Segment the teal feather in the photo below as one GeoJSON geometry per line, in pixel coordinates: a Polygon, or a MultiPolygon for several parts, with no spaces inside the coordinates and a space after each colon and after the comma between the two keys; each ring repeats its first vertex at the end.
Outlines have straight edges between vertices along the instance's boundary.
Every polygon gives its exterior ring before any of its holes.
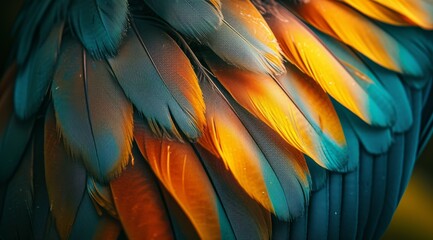
{"type": "Polygon", "coordinates": [[[53,217],[53,221],[61,238],[65,239],[69,238],[72,226],[75,220],[76,215],[85,191],[86,171],[82,164],[75,160],[67,153],[62,140],[59,134],[52,105],[50,106],[45,117],[45,142],[44,146],[45,158],[45,177],[49,200],[50,211],[53,217]]]}
{"type": "Polygon", "coordinates": [[[127,25],[128,5],[127,0],[72,0],[69,13],[69,21],[75,33],[86,49],[91,55],[97,58],[101,58],[115,55],[120,44],[123,34],[126,30],[127,25]]]}
{"type": "Polygon", "coordinates": [[[348,111],[338,103],[334,102],[336,109],[339,114],[344,114],[351,126],[360,142],[367,151],[372,154],[380,154],[386,152],[392,144],[392,136],[391,129],[389,128],[376,127],[368,125],[352,113],[348,111]]]}
{"type": "Polygon", "coordinates": [[[163,29],[161,24],[147,20],[133,20],[133,29],[128,32],[125,41],[117,56],[109,60],[110,65],[118,81],[122,87],[126,95],[151,125],[154,132],[171,137],[182,138],[180,132],[190,139],[195,139],[201,134],[204,118],[204,105],[197,78],[191,64],[186,56],[176,43],[163,29]]]}
{"type": "Polygon", "coordinates": [[[74,224],[73,223],[71,234],[69,239],[117,239],[120,234],[120,223],[116,220],[104,214],[100,215],[98,214],[90,197],[86,190],[85,191],[80,204],[74,224]]]}
{"type": "Polygon", "coordinates": [[[163,19],[169,23],[173,27],[181,33],[190,38],[193,38],[199,41],[210,33],[214,32],[222,23],[221,3],[217,0],[179,0],[175,1],[169,0],[144,0],[149,7],[163,19]]]}
{"type": "Polygon", "coordinates": [[[0,219],[0,237],[6,239],[32,239],[32,221],[33,199],[33,172],[34,150],[34,140],[33,138],[26,150],[19,166],[15,172],[13,177],[7,185],[4,202],[1,208],[3,208],[2,215],[0,219]]]}
{"type": "MultiPolygon", "coordinates": [[[[276,75],[284,72],[284,68],[279,50],[271,49],[267,44],[272,42],[271,38],[266,40],[270,41],[266,43],[259,40],[257,36],[258,32],[256,28],[261,27],[269,31],[263,34],[268,34],[270,30],[265,21],[259,23],[260,19],[256,19],[248,13],[249,9],[245,11],[236,11],[236,5],[230,1],[226,2],[222,1],[222,11],[224,18],[223,22],[217,30],[201,41],[208,46],[221,58],[233,65],[256,72],[267,73],[271,75],[276,75]],[[246,22],[249,21],[253,22],[250,27],[246,22]],[[253,19],[246,20],[248,17],[253,19]]],[[[251,4],[248,2],[241,4],[246,5],[251,4]]]]}
{"type": "Polygon", "coordinates": [[[257,202],[250,198],[237,182],[233,175],[228,172],[222,162],[210,153],[201,147],[197,145],[196,148],[202,160],[204,166],[212,182],[218,196],[226,213],[236,238],[237,239],[259,239],[261,236],[267,239],[271,237],[270,226],[265,225],[270,220],[265,218],[270,215],[267,211],[262,208],[257,202]]]}
{"type": "Polygon", "coordinates": [[[133,109],[104,62],[92,60],[75,40],[69,38],[64,40],[58,66],[54,78],[52,89],[53,100],[58,125],[67,147],[71,151],[72,155],[82,159],[89,173],[99,180],[103,181],[118,175],[129,160],[132,139],[133,109]]]}
{"type": "MultiPolygon", "coordinates": [[[[359,209],[358,210],[359,198],[359,169],[358,169],[343,176],[343,188],[344,196],[342,200],[342,205],[340,221],[340,239],[355,239],[357,230],[359,209]]],[[[358,158],[359,156],[359,144],[355,146],[358,150],[358,158]]]]}
{"type": "Polygon", "coordinates": [[[316,30],[315,32],[320,38],[326,46],[339,60],[356,81],[364,90],[372,100],[372,102],[367,102],[370,108],[372,118],[370,124],[374,126],[384,126],[386,127],[394,125],[397,117],[396,106],[394,100],[384,88],[376,77],[371,71],[356,54],[356,53],[345,45],[330,37],[316,30]]]}
{"type": "Polygon", "coordinates": [[[374,73],[392,98],[395,103],[395,106],[398,106],[398,113],[396,116],[396,121],[392,128],[393,132],[401,133],[407,131],[412,125],[413,121],[413,117],[409,100],[402,82],[402,79],[395,73],[381,67],[377,65],[369,60],[364,58],[364,62],[366,62],[370,68],[374,73]]]}
{"type": "Polygon", "coordinates": [[[31,55],[29,61],[25,66],[23,71],[19,73],[15,84],[14,101],[16,114],[22,119],[27,119],[36,113],[39,109],[48,91],[48,88],[52,80],[59,50],[60,50],[60,45],[63,32],[63,23],[60,23],[54,26],[50,34],[43,44],[31,55]]]}
{"type": "MultiPolygon", "coordinates": [[[[244,123],[240,120],[229,103],[220,92],[216,91],[211,83],[207,81],[201,81],[200,86],[202,88],[203,94],[207,108],[206,113],[206,118],[212,120],[212,125],[208,123],[208,128],[218,129],[218,124],[225,124],[225,127],[230,126],[227,128],[235,129],[238,133],[233,132],[233,134],[239,134],[246,137],[240,138],[246,142],[239,144],[244,144],[249,145],[252,150],[255,154],[256,158],[255,160],[260,166],[261,173],[265,182],[267,193],[273,209],[278,218],[286,220],[290,219],[290,214],[283,188],[276,174],[262,149],[258,146],[257,142],[251,134],[245,127],[244,123]]],[[[232,156],[236,156],[236,148],[225,149],[229,151],[232,156]]],[[[219,144],[214,142],[210,144],[219,144]]]]}
{"type": "Polygon", "coordinates": [[[281,138],[277,135],[268,127],[263,123],[259,121],[240,106],[235,104],[232,104],[242,122],[256,142],[258,147],[260,148],[276,175],[283,189],[290,215],[289,220],[295,219],[303,214],[310,198],[310,187],[312,184],[312,180],[303,156],[303,154],[289,145],[281,138]],[[302,172],[297,172],[296,169],[303,169],[302,172]]]}

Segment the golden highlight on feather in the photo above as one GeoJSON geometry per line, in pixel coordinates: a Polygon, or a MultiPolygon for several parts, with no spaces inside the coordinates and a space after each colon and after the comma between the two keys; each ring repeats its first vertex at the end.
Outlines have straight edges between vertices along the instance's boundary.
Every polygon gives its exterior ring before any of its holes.
{"type": "Polygon", "coordinates": [[[429,30],[433,29],[433,2],[429,0],[392,0],[394,1],[386,0],[373,0],[376,2],[403,15],[410,21],[421,27],[429,30]]]}
{"type": "Polygon", "coordinates": [[[343,130],[339,118],[329,97],[319,84],[310,77],[302,72],[292,64],[286,64],[286,74],[279,76],[277,80],[283,88],[288,92],[290,96],[296,95],[303,108],[308,109],[303,113],[312,117],[319,126],[322,131],[336,143],[343,146],[346,142],[343,130]],[[294,94],[290,94],[290,90],[296,93],[294,94]]]}
{"type": "Polygon", "coordinates": [[[170,224],[168,214],[165,208],[161,193],[150,169],[146,164],[138,150],[134,148],[133,153],[136,158],[136,164],[131,164],[135,161],[131,161],[131,163],[119,177],[111,181],[110,184],[116,208],[119,214],[119,218],[126,234],[131,239],[174,239],[170,224]]]}
{"type": "Polygon", "coordinates": [[[403,26],[412,25],[410,22],[408,22],[406,17],[378,3],[373,1],[357,0],[344,0],[342,1],[366,15],[374,19],[393,25],[403,26]]]}
{"type": "Polygon", "coordinates": [[[218,213],[216,201],[217,197],[207,175],[194,151],[189,143],[183,143],[155,137],[145,125],[136,122],[136,126],[134,132],[135,138],[140,150],[148,162],[154,173],[182,208],[193,224],[200,236],[205,239],[216,239],[220,238],[220,230],[218,213]]]}
{"type": "MultiPolygon", "coordinates": [[[[208,58],[207,61],[211,69],[220,82],[228,91],[238,103],[280,135],[285,141],[312,158],[321,166],[326,166],[327,161],[332,162],[344,162],[346,159],[329,159],[329,157],[337,158],[326,153],[331,149],[325,149],[322,143],[323,132],[314,128],[305,116],[287,95],[276,81],[269,76],[235,68],[215,59],[208,58]]],[[[345,141],[339,148],[343,157],[344,155],[345,141]]]]}
{"type": "MultiPolygon", "coordinates": [[[[279,7],[279,16],[268,16],[267,20],[278,39],[285,54],[290,62],[297,66],[300,70],[312,78],[329,94],[336,100],[356,115],[368,123],[372,123],[372,118],[369,106],[369,96],[361,86],[356,81],[350,73],[354,74],[366,83],[371,84],[372,82],[369,78],[349,65],[340,62],[325,46],[312,31],[295,16],[287,10],[279,7]],[[354,70],[349,72],[348,69],[354,70]]],[[[303,100],[308,101],[309,97],[303,100]]]]}
{"type": "Polygon", "coordinates": [[[350,7],[340,2],[324,0],[323,1],[311,0],[310,2],[300,5],[296,8],[296,12],[308,22],[318,29],[335,38],[354,48],[375,62],[384,67],[397,72],[403,73],[407,71],[411,74],[416,75],[420,74],[419,69],[414,68],[412,69],[404,65],[402,61],[407,59],[401,59],[402,55],[410,55],[407,49],[400,45],[396,40],[370,20],[350,7]]]}

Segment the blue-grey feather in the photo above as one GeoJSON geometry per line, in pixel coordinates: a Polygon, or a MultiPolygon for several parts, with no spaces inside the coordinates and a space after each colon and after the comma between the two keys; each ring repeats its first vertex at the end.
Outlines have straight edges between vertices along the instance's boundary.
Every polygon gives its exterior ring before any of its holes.
{"type": "Polygon", "coordinates": [[[128,4],[127,0],[72,0],[69,13],[69,21],[75,33],[89,53],[96,58],[100,58],[112,56],[116,54],[122,38],[127,26],[128,8],[128,4]]]}

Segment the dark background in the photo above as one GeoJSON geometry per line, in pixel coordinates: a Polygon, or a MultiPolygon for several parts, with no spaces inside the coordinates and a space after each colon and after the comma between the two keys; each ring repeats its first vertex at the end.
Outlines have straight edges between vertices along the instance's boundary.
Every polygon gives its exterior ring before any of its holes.
{"type": "MultiPolygon", "coordinates": [[[[412,178],[394,217],[390,227],[383,238],[390,239],[433,239],[433,141],[431,141],[422,155],[417,164],[412,178]]],[[[1,3],[0,8],[0,72],[3,73],[7,57],[13,40],[11,36],[11,32],[12,26],[23,0],[15,0],[14,2],[6,3],[1,3]]]]}

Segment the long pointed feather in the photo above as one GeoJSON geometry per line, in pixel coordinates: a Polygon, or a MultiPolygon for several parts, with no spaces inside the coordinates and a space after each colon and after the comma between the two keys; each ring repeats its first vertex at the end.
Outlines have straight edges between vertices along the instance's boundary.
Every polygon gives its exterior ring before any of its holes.
{"type": "Polygon", "coordinates": [[[64,146],[56,125],[56,121],[52,105],[48,110],[45,119],[45,141],[44,145],[45,159],[45,175],[51,213],[59,234],[62,239],[68,238],[84,193],[86,184],[86,171],[83,165],[68,154],[64,146]]]}
{"type": "Polygon", "coordinates": [[[69,37],[63,44],[58,67],[55,74],[52,92],[57,122],[65,141],[74,156],[80,156],[89,172],[99,180],[104,180],[119,174],[128,161],[130,156],[132,135],[133,115],[132,107],[115,81],[104,62],[95,61],[88,57],[77,42],[69,37]]]}
{"type": "Polygon", "coordinates": [[[204,123],[204,104],[196,75],[188,59],[173,39],[157,23],[147,20],[136,20],[133,24],[133,30],[129,31],[124,44],[115,58],[109,59],[109,63],[125,93],[135,106],[146,118],[151,123],[152,131],[181,138],[181,132],[191,139],[195,139],[199,136],[204,123]]]}
{"type": "Polygon", "coordinates": [[[406,48],[402,45],[394,38],[370,20],[353,9],[343,3],[335,1],[322,1],[314,0],[296,7],[296,12],[300,14],[304,19],[317,28],[322,31],[352,47],[380,65],[397,72],[415,76],[419,76],[423,74],[424,70],[419,66],[417,58],[406,48]],[[365,29],[369,29],[369,34],[365,34],[365,29]],[[337,14],[338,18],[335,17],[337,14]]]}
{"type": "Polygon", "coordinates": [[[168,22],[172,26],[180,32],[188,37],[197,39],[199,41],[210,33],[214,32],[222,23],[223,17],[221,11],[221,5],[220,0],[182,0],[178,1],[164,0],[145,0],[146,4],[162,18],[168,22]]]}
{"type": "Polygon", "coordinates": [[[0,119],[0,182],[2,183],[8,180],[13,175],[15,170],[19,164],[31,135],[35,120],[33,118],[25,121],[20,120],[13,111],[13,90],[16,73],[15,65],[12,65],[2,79],[0,85],[0,108],[2,112],[0,119]]]}
{"type": "Polygon", "coordinates": [[[428,29],[433,29],[433,4],[431,1],[419,0],[397,0],[392,2],[381,0],[374,0],[374,1],[403,15],[413,22],[421,27],[428,29]]]}
{"type": "Polygon", "coordinates": [[[207,107],[206,117],[208,121],[202,137],[198,142],[207,150],[223,161],[226,167],[234,176],[237,181],[252,198],[259,202],[262,206],[282,219],[288,219],[289,215],[288,208],[282,187],[275,174],[264,155],[228,104],[212,87],[205,79],[201,84],[204,94],[207,107]]]}
{"type": "Polygon", "coordinates": [[[115,55],[127,25],[128,1],[126,0],[73,0],[70,7],[69,14],[69,20],[74,31],[84,46],[94,57],[101,58],[115,55]]]}
{"type": "Polygon", "coordinates": [[[271,236],[271,213],[265,209],[256,201],[249,196],[239,184],[233,174],[227,170],[223,162],[214,155],[209,152],[197,144],[197,149],[215,188],[218,195],[221,200],[224,209],[228,217],[234,233],[237,239],[269,239],[271,236]]]}
{"type": "Polygon", "coordinates": [[[48,88],[52,80],[54,72],[63,32],[63,23],[58,23],[52,30],[46,41],[32,55],[28,62],[18,76],[16,82],[14,96],[14,101],[15,111],[18,116],[23,119],[27,119],[38,111],[40,106],[42,103],[45,96],[48,92],[48,88]]]}
{"type": "Polygon", "coordinates": [[[133,149],[134,165],[130,164],[120,176],[110,182],[110,184],[116,208],[119,214],[119,218],[125,230],[127,236],[131,239],[150,239],[154,238],[159,239],[173,239],[173,235],[167,213],[155,178],[149,167],[145,163],[143,158],[137,149],[133,149]]]}
{"type": "Polygon", "coordinates": [[[139,117],[135,117],[135,123],[134,136],[139,148],[155,174],[167,190],[177,202],[189,218],[199,234],[201,238],[219,238],[221,233],[215,193],[203,167],[192,148],[188,143],[183,143],[155,137],[147,126],[142,121],[139,117]]]}

